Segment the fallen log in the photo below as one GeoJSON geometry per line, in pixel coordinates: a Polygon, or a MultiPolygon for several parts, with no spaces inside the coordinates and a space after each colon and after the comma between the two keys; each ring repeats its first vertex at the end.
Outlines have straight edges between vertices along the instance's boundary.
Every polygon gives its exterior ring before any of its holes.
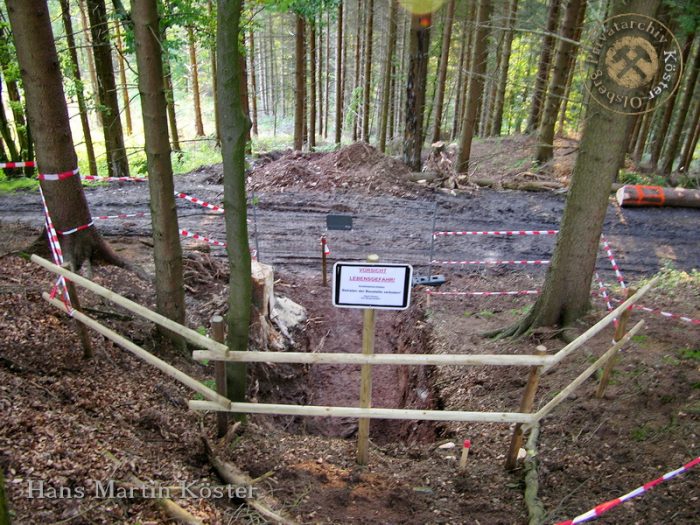
{"type": "MultiPolygon", "coordinates": [[[[241,486],[252,486],[255,481],[231,463],[216,456],[211,445],[206,437],[202,437],[209,461],[221,479],[230,485],[241,486]]],[[[255,498],[250,497],[244,500],[246,504],[268,520],[285,525],[296,525],[295,521],[281,512],[273,510],[273,508],[279,508],[280,504],[271,496],[267,495],[262,495],[255,498]]]]}
{"type": "Polygon", "coordinates": [[[546,513],[543,505],[538,496],[539,483],[538,478],[537,442],[540,429],[539,424],[535,424],[530,431],[530,434],[525,447],[526,455],[524,462],[525,478],[525,488],[524,497],[528,511],[529,519],[528,521],[529,525],[541,525],[545,520],[546,513]]]}
{"type": "Polygon", "coordinates": [[[687,189],[681,188],[670,188],[658,186],[632,185],[625,185],[618,189],[616,193],[616,200],[620,205],[630,207],[659,206],[687,207],[700,208],[700,190],[687,189]]]}

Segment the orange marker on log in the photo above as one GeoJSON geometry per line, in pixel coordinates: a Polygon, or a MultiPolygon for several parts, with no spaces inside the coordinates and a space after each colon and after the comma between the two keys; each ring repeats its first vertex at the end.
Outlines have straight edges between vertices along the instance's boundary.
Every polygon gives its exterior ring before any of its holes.
{"type": "Polygon", "coordinates": [[[695,190],[679,188],[670,188],[658,186],[632,185],[626,185],[617,190],[616,195],[617,202],[622,206],[633,207],[656,206],[693,207],[700,207],[700,190],[695,190]]]}

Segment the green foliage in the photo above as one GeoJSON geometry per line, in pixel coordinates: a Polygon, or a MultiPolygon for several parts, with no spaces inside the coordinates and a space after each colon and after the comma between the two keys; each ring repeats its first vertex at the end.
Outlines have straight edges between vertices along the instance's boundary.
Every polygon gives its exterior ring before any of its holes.
{"type": "Polygon", "coordinates": [[[665,186],[667,182],[665,178],[659,175],[653,174],[649,175],[626,171],[627,170],[622,170],[619,175],[618,179],[621,184],[630,184],[665,186]]]}
{"type": "Polygon", "coordinates": [[[22,190],[35,190],[38,186],[38,182],[36,179],[23,177],[8,179],[4,173],[0,173],[0,194],[5,193],[10,193],[22,190]]]}
{"type": "Polygon", "coordinates": [[[700,362],[700,349],[685,348],[679,351],[679,357],[682,359],[700,362]]]}
{"type": "MultiPolygon", "coordinates": [[[[216,389],[216,383],[214,379],[206,379],[200,382],[207,387],[215,391],[216,389]]],[[[197,400],[201,400],[206,399],[199,393],[195,393],[194,395],[194,399],[197,400]]]]}

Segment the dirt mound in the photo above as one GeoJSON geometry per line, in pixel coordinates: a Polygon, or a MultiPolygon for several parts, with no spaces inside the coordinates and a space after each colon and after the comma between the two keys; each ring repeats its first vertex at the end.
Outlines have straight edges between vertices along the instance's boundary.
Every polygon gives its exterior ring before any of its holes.
{"type": "Polygon", "coordinates": [[[339,189],[355,189],[367,193],[377,193],[405,197],[415,197],[420,189],[406,179],[411,171],[405,164],[380,152],[375,148],[363,142],[359,142],[330,153],[311,153],[289,152],[274,160],[267,160],[254,166],[249,175],[249,188],[258,191],[283,191],[288,188],[302,188],[327,192],[339,189]]]}

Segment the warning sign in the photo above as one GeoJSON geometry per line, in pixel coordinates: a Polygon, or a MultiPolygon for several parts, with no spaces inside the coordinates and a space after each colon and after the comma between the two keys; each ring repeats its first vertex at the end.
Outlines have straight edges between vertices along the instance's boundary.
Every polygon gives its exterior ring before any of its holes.
{"type": "Polygon", "coordinates": [[[411,265],[338,262],[333,266],[333,305],[337,307],[400,310],[406,309],[410,303],[410,292],[412,280],[412,269],[411,265]]]}

